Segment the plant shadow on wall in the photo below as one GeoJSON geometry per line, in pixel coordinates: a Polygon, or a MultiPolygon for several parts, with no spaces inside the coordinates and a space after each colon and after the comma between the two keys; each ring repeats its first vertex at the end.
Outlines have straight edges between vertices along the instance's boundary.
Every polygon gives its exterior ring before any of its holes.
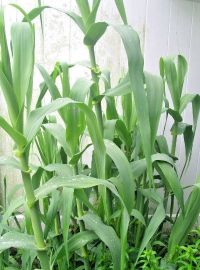
{"type": "MultiPolygon", "coordinates": [[[[187,62],[183,56],[160,58],[160,76],[156,76],[143,71],[143,58],[138,35],[128,24],[122,0],[115,0],[116,6],[123,21],[122,25],[110,26],[105,22],[96,22],[96,16],[101,0],[94,0],[91,6],[87,1],[76,0],[80,14],[60,10],[73,20],[84,34],[83,42],[89,51],[90,64],[84,67],[91,70],[91,77],[78,79],[72,86],[70,80],[70,73],[76,64],[56,63],[54,70],[49,75],[42,65],[37,66],[43,78],[35,108],[32,111],[32,87],[33,81],[35,36],[33,20],[51,7],[39,5],[27,14],[20,6],[14,5],[24,16],[23,21],[11,26],[11,51],[8,45],[5,30],[3,9],[0,13],[0,85],[7,107],[9,122],[0,116],[0,126],[13,141],[13,157],[0,156],[0,164],[12,167],[21,171],[23,182],[23,194],[19,197],[15,193],[22,186],[16,186],[7,195],[6,184],[4,190],[5,196],[1,208],[0,269],[37,269],[80,269],[112,269],[116,270],[135,269],[200,269],[199,248],[199,230],[191,233],[200,212],[200,179],[195,180],[189,198],[185,201],[184,196],[185,187],[180,182],[191,160],[193,142],[197,125],[200,106],[200,97],[196,94],[183,94],[182,90],[187,70],[187,62]],[[108,27],[113,27],[122,40],[128,58],[128,71],[115,87],[111,85],[109,70],[101,70],[96,62],[95,53],[95,46],[108,27]],[[165,135],[157,135],[161,115],[173,119],[173,125],[171,129],[172,145],[168,145],[165,135]],[[180,176],[177,172],[176,144],[178,136],[183,136],[185,148],[185,160],[180,176]],[[182,115],[190,102],[192,106],[193,124],[183,123],[182,115]],[[89,147],[93,149],[91,165],[84,164],[82,158],[89,147]],[[40,165],[32,164],[29,160],[29,156],[36,151],[40,161],[40,165]],[[49,105],[43,105],[43,98],[50,93],[52,101],[49,105]],[[91,143],[83,147],[82,141],[85,136],[90,138],[91,143]],[[121,101],[122,113],[118,113],[116,98],[121,101]],[[171,96],[172,104],[167,99],[167,90],[171,96]],[[51,115],[57,111],[61,120],[51,115]],[[103,99],[106,103],[105,110],[101,109],[103,99]],[[178,204],[178,210],[173,206],[178,204]]],[[[4,181],[9,185],[9,178],[4,181]]]]}

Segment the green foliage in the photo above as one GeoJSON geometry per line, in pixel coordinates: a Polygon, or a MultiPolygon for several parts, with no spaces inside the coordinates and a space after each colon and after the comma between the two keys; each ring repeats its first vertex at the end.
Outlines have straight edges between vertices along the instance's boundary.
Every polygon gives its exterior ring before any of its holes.
{"type": "Polygon", "coordinates": [[[35,35],[33,20],[39,16],[43,29],[42,12],[53,7],[43,6],[38,0],[38,6],[28,13],[18,6],[13,5],[23,16],[23,21],[11,26],[11,49],[7,40],[4,19],[4,11],[0,10],[0,86],[6,103],[9,119],[0,118],[0,126],[13,141],[14,157],[0,156],[0,165],[20,170],[23,184],[15,187],[7,194],[9,179],[5,177],[0,219],[0,269],[17,269],[30,270],[35,269],[52,270],[89,269],[102,270],[111,269],[115,270],[138,269],[154,270],[171,269],[191,269],[200,267],[199,257],[200,243],[196,236],[200,236],[199,229],[191,235],[192,243],[186,239],[197,220],[199,214],[200,186],[198,178],[186,202],[184,198],[184,188],[180,181],[190,162],[200,108],[200,97],[196,94],[183,94],[183,87],[187,69],[187,62],[184,56],[160,58],[160,76],[144,72],[144,61],[138,35],[128,24],[123,0],[114,0],[124,25],[112,26],[121,38],[127,55],[128,69],[116,85],[112,84],[112,74],[107,70],[101,70],[96,61],[96,45],[109,27],[109,23],[96,21],[101,0],[75,0],[80,14],[69,11],[55,10],[68,16],[77,24],[84,36],[83,45],[87,47],[90,60],[86,67],[91,73],[87,78],[83,72],[72,86],[71,71],[75,66],[66,62],[56,63],[50,75],[43,66],[37,65],[43,80],[39,86],[40,90],[35,107],[32,96],[32,88],[34,73],[35,35]],[[183,136],[185,147],[185,161],[180,175],[176,167],[176,144],[178,136],[183,136]],[[167,141],[164,130],[161,135],[158,128],[162,114],[173,119],[173,125],[171,129],[172,141],[171,146],[167,141]],[[191,102],[192,106],[193,124],[183,123],[183,112],[191,102]],[[43,105],[45,95],[52,99],[51,103],[43,105]],[[84,162],[90,150],[91,162],[84,162]],[[166,99],[168,89],[173,104],[166,99]],[[31,158],[34,154],[37,158],[33,165],[31,158]],[[16,197],[18,189],[22,190],[21,196],[16,197]],[[85,136],[90,139],[85,143],[85,136]],[[121,102],[121,110],[117,107],[121,102]],[[180,208],[176,211],[175,204],[180,208]]]}

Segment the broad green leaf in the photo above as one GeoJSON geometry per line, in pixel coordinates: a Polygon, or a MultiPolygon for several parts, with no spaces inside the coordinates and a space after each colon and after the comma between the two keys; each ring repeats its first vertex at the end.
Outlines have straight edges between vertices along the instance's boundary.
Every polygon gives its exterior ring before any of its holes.
{"type": "Polygon", "coordinates": [[[13,84],[14,92],[16,96],[18,101],[19,109],[21,110],[25,100],[26,95],[29,89],[33,74],[34,56],[34,35],[33,28],[27,23],[17,23],[12,26],[11,31],[11,36],[13,55],[12,73],[13,75],[13,84]]]}
{"type": "Polygon", "coordinates": [[[0,65],[0,85],[1,89],[3,92],[4,97],[6,102],[9,115],[12,125],[15,126],[17,121],[17,119],[19,112],[18,104],[17,103],[17,99],[13,90],[13,88],[11,84],[8,80],[3,71],[1,64],[0,65]]]}
{"type": "Polygon", "coordinates": [[[139,250],[137,257],[136,264],[138,260],[143,251],[146,247],[151,239],[152,238],[159,227],[160,225],[163,221],[165,217],[165,211],[163,205],[162,199],[159,194],[152,190],[142,190],[142,194],[148,197],[149,197],[150,200],[152,200],[158,204],[157,208],[150,221],[145,230],[144,234],[139,250]]]}
{"type": "Polygon", "coordinates": [[[62,194],[62,228],[64,243],[65,250],[68,263],[69,266],[69,254],[68,241],[69,231],[70,221],[72,210],[74,190],[70,188],[64,188],[62,194]]]}
{"type": "Polygon", "coordinates": [[[134,130],[136,126],[137,121],[137,117],[135,104],[133,94],[131,93],[124,95],[121,97],[123,112],[123,119],[125,123],[127,128],[130,132],[134,130]]]}
{"type": "Polygon", "coordinates": [[[90,14],[86,22],[86,26],[87,30],[93,23],[95,23],[97,13],[101,0],[94,0],[93,2],[93,6],[90,14]]]}
{"type": "MultiPolygon", "coordinates": [[[[76,154],[80,150],[78,149],[80,137],[83,133],[84,132],[86,123],[85,122],[85,116],[81,110],[75,104],[73,105],[72,105],[67,108],[66,117],[66,139],[69,145],[70,151],[71,149],[70,157],[71,157],[76,154]]],[[[84,103],[86,99],[88,93],[89,93],[92,82],[87,80],[83,78],[79,78],[72,87],[70,93],[70,98],[76,101],[82,102],[84,103]]]]}
{"type": "Polygon", "coordinates": [[[93,47],[102,36],[105,32],[108,26],[108,24],[104,22],[99,22],[92,24],[86,34],[84,38],[84,43],[85,45],[93,47]]]}
{"type": "Polygon", "coordinates": [[[66,164],[56,163],[52,163],[54,164],[49,164],[43,168],[45,169],[44,170],[51,172],[55,172],[58,176],[63,176],[67,177],[72,175],[73,173],[73,169],[70,165],[66,164]]]}
{"type": "Polygon", "coordinates": [[[1,7],[0,10],[0,47],[1,49],[0,60],[2,68],[2,74],[3,72],[8,82],[12,85],[12,77],[10,61],[9,52],[7,44],[6,32],[5,29],[4,15],[4,11],[1,7]]]}
{"type": "Polygon", "coordinates": [[[94,113],[88,106],[83,103],[74,101],[68,98],[61,98],[63,99],[58,99],[54,101],[50,104],[37,109],[31,112],[27,120],[27,122],[25,128],[25,138],[26,136],[28,142],[30,143],[38,131],[42,123],[45,116],[53,112],[54,112],[63,107],[70,104],[75,104],[85,113],[86,117],[87,126],[91,137],[91,139],[94,145],[96,163],[98,172],[99,172],[100,177],[104,178],[105,168],[105,147],[96,117],[94,113]]]}
{"type": "Polygon", "coordinates": [[[119,12],[120,15],[123,21],[123,23],[127,25],[128,24],[127,19],[126,13],[124,5],[123,0],[115,0],[115,3],[119,12]]]}
{"type": "Polygon", "coordinates": [[[129,213],[130,213],[134,206],[135,200],[135,183],[133,179],[130,165],[126,157],[120,148],[119,148],[112,142],[108,140],[104,140],[106,148],[107,153],[114,162],[119,172],[119,174],[120,178],[118,179],[117,186],[119,193],[121,196],[127,208],[129,213]]]}
{"type": "Polygon", "coordinates": [[[84,153],[91,145],[92,144],[90,144],[86,145],[86,146],[83,150],[76,154],[70,159],[69,163],[70,165],[74,165],[78,164],[78,162],[81,158],[84,153]]]}
{"type": "Polygon", "coordinates": [[[41,6],[34,8],[28,13],[27,14],[23,19],[23,22],[31,21],[33,20],[40,15],[41,15],[41,13],[46,9],[51,7],[49,6],[41,6]]]}
{"type": "Polygon", "coordinates": [[[103,94],[106,96],[114,96],[112,97],[116,96],[120,96],[125,95],[132,92],[131,89],[131,87],[129,77],[127,74],[115,87],[105,90],[107,91],[103,94]]]}
{"type": "Polygon", "coordinates": [[[19,147],[23,148],[26,144],[27,142],[25,137],[20,133],[16,130],[10,126],[10,125],[4,118],[0,116],[0,127],[5,130],[8,134],[19,147]]]}
{"type": "Polygon", "coordinates": [[[185,94],[185,95],[181,97],[180,105],[180,109],[179,110],[180,114],[182,113],[189,103],[191,103],[197,95],[195,94],[185,94]]]}
{"type": "Polygon", "coordinates": [[[97,239],[99,237],[96,234],[91,231],[85,231],[77,233],[71,237],[68,241],[69,252],[72,252],[76,250],[80,249],[84,246],[88,244],[90,242],[97,239]]]}
{"type": "Polygon", "coordinates": [[[63,12],[67,15],[76,23],[83,33],[84,33],[86,32],[85,27],[83,20],[80,16],[73,12],[69,11],[65,12],[63,12]]]}
{"type": "MultiPolygon", "coordinates": [[[[145,172],[147,168],[146,161],[145,159],[141,159],[130,163],[131,168],[133,176],[134,179],[139,177],[145,172]]],[[[171,164],[173,167],[174,165],[174,160],[173,162],[172,158],[165,154],[164,154],[157,153],[151,156],[152,162],[153,163],[159,161],[165,162],[171,164]]]]}
{"type": "MultiPolygon", "coordinates": [[[[24,198],[25,197],[21,196],[19,197],[18,197],[12,200],[10,204],[7,208],[5,214],[4,212],[3,217],[1,221],[1,225],[6,224],[7,224],[7,222],[10,217],[15,210],[22,206],[25,202],[24,198]]],[[[0,225],[0,234],[2,234],[3,229],[0,225]]]]}
{"type": "Polygon", "coordinates": [[[170,114],[176,123],[177,122],[181,122],[183,120],[182,117],[179,112],[174,110],[170,108],[167,109],[168,114],[170,114]]]}
{"type": "MultiPolygon", "coordinates": [[[[80,249],[84,246],[88,244],[88,243],[98,239],[98,237],[94,232],[90,231],[82,231],[84,232],[79,232],[73,235],[68,241],[68,248],[70,253],[72,253],[75,251],[80,249]]],[[[65,255],[65,251],[64,244],[63,244],[59,247],[58,251],[57,249],[54,255],[53,253],[53,257],[52,261],[54,262],[52,264],[53,266],[56,261],[57,260],[62,259],[65,255]]]]}
{"type": "Polygon", "coordinates": [[[11,248],[11,247],[23,249],[28,249],[32,250],[36,249],[36,248],[33,236],[17,232],[12,232],[14,231],[6,233],[4,235],[0,237],[0,251],[2,251],[11,248]]]}
{"type": "Polygon", "coordinates": [[[77,5],[81,14],[83,20],[86,25],[88,18],[90,14],[90,8],[88,0],[83,0],[85,1],[80,0],[76,0],[77,5]]]}
{"type": "Polygon", "coordinates": [[[116,131],[120,138],[125,144],[128,148],[130,148],[132,144],[132,140],[131,133],[128,131],[126,126],[123,121],[119,119],[119,120],[116,121],[116,131]]]}
{"type": "Polygon", "coordinates": [[[188,234],[196,222],[199,215],[200,210],[199,206],[200,194],[200,187],[199,182],[200,179],[198,178],[196,186],[191,193],[185,205],[185,210],[183,215],[183,212],[179,215],[173,227],[172,228],[169,240],[168,247],[168,257],[170,261],[173,257],[175,252],[176,245],[183,245],[186,238],[188,234]]]}
{"type": "Polygon", "coordinates": [[[50,199],[49,201],[48,210],[45,216],[45,221],[44,238],[46,239],[51,228],[55,225],[53,221],[54,221],[57,214],[59,210],[61,202],[61,195],[59,191],[54,191],[52,195],[51,201],[50,199]]]}
{"type": "Polygon", "coordinates": [[[87,228],[94,231],[95,233],[108,247],[111,253],[113,261],[114,269],[119,270],[120,268],[120,260],[121,254],[120,241],[116,233],[112,227],[104,224],[98,215],[90,214],[89,213],[85,215],[82,218],[87,228]]]}
{"type": "MultiPolygon", "coordinates": [[[[110,96],[105,96],[107,106],[106,107],[106,115],[108,120],[114,119],[118,119],[119,118],[118,115],[115,102],[115,98],[110,96]]],[[[104,87],[106,92],[111,88],[111,83],[110,72],[108,70],[104,70],[101,72],[100,79],[101,77],[104,83],[104,87]]]]}
{"type": "Polygon", "coordinates": [[[94,187],[100,185],[102,185],[108,188],[123,202],[113,184],[106,180],[97,179],[92,177],[81,175],[75,175],[77,176],[65,177],[58,176],[51,178],[51,179],[36,190],[35,193],[37,199],[42,198],[43,198],[50,193],[55,190],[61,187],[71,188],[76,189],[81,189],[94,187]]]}
{"type": "Polygon", "coordinates": [[[122,39],[126,52],[128,60],[129,74],[130,82],[132,91],[133,91],[136,108],[140,131],[143,148],[143,152],[144,152],[147,163],[147,169],[148,175],[152,184],[153,184],[152,168],[151,159],[152,146],[149,142],[151,141],[151,134],[148,105],[148,102],[144,87],[144,77],[143,68],[144,62],[143,57],[141,51],[139,38],[137,34],[130,26],[125,25],[123,26],[115,26],[115,30],[119,33],[122,39]],[[134,46],[134,50],[132,49],[134,46]]]}
{"type": "Polygon", "coordinates": [[[138,221],[140,221],[145,227],[146,225],[146,223],[144,217],[139,210],[136,209],[132,209],[131,214],[131,216],[135,217],[138,221]]]}
{"type": "Polygon", "coordinates": [[[181,55],[178,55],[177,64],[177,72],[178,80],[179,94],[181,97],[183,88],[184,82],[184,81],[187,71],[188,67],[186,59],[181,55]]]}
{"type": "Polygon", "coordinates": [[[154,145],[154,144],[157,132],[162,109],[163,98],[164,92],[164,86],[163,81],[160,77],[152,75],[148,73],[145,73],[145,79],[147,91],[147,96],[149,111],[149,115],[151,130],[151,143],[153,147],[154,145]]]}
{"type": "Polygon", "coordinates": [[[155,166],[158,172],[165,184],[168,189],[172,190],[182,210],[183,212],[184,210],[184,197],[183,190],[181,186],[180,181],[174,169],[171,165],[164,162],[157,162],[155,166]]]}
{"type": "Polygon", "coordinates": [[[169,150],[168,146],[167,141],[164,135],[161,135],[156,137],[156,142],[158,146],[160,154],[161,153],[163,153],[168,155],[169,154],[169,150]]]}
{"type": "Polygon", "coordinates": [[[58,141],[65,151],[67,155],[68,153],[69,155],[69,147],[66,141],[66,132],[62,125],[61,125],[57,123],[48,123],[43,125],[48,132],[58,141]]]}

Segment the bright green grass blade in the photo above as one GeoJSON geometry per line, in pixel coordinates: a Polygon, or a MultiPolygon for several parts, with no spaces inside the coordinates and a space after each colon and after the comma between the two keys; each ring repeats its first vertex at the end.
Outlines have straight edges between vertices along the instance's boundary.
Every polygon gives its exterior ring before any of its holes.
{"type": "Polygon", "coordinates": [[[26,95],[30,85],[30,80],[32,80],[33,67],[34,63],[34,32],[32,27],[27,23],[17,23],[12,26],[11,31],[11,38],[13,54],[13,63],[12,67],[13,81],[14,92],[16,96],[18,101],[19,109],[21,110],[25,100],[26,95]]]}
{"type": "Polygon", "coordinates": [[[85,215],[82,218],[87,228],[94,231],[98,236],[108,247],[111,253],[113,261],[114,269],[119,270],[120,270],[120,262],[121,252],[120,241],[113,228],[110,226],[105,225],[102,221],[99,216],[93,214],[89,214],[89,213],[85,215]]]}
{"type": "Polygon", "coordinates": [[[152,185],[153,183],[152,169],[151,158],[152,147],[151,143],[151,131],[149,117],[148,103],[147,98],[144,87],[143,59],[141,51],[139,38],[136,32],[129,26],[123,26],[114,26],[115,30],[119,33],[121,37],[127,54],[129,71],[129,75],[131,86],[132,91],[133,91],[136,108],[137,116],[139,124],[140,132],[142,141],[143,149],[147,162],[147,170],[149,178],[152,185]]]}
{"type": "Polygon", "coordinates": [[[145,73],[145,79],[147,91],[147,95],[149,111],[149,115],[151,130],[151,145],[154,146],[154,144],[158,128],[160,118],[162,109],[163,98],[164,92],[164,86],[162,78],[148,73],[145,73]]]}
{"type": "Polygon", "coordinates": [[[85,45],[93,47],[101,37],[102,37],[106,30],[108,26],[108,24],[104,22],[98,22],[93,24],[92,24],[86,34],[84,38],[84,43],[85,45]]]}
{"type": "Polygon", "coordinates": [[[128,24],[126,13],[124,5],[123,0],[115,0],[115,4],[116,4],[118,10],[124,24],[128,24]]]}
{"type": "Polygon", "coordinates": [[[34,241],[34,237],[29,235],[17,232],[11,232],[13,231],[6,233],[2,236],[0,238],[0,250],[2,251],[8,249],[12,247],[16,248],[33,250],[36,249],[35,243],[34,241]]]}
{"type": "Polygon", "coordinates": [[[135,203],[135,183],[132,177],[132,174],[130,165],[126,157],[122,151],[112,142],[108,140],[104,140],[106,148],[107,153],[114,162],[119,172],[120,177],[117,184],[118,190],[127,208],[129,213],[131,213],[135,203]]]}

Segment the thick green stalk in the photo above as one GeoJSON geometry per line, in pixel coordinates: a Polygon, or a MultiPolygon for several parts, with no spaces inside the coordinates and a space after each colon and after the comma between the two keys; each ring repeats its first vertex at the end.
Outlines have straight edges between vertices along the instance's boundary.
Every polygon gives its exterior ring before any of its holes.
{"type": "Polygon", "coordinates": [[[175,156],[176,152],[176,147],[177,139],[177,135],[173,135],[172,140],[171,153],[171,155],[175,156]]]}
{"type": "Polygon", "coordinates": [[[25,191],[26,195],[28,208],[29,208],[32,225],[34,234],[35,241],[37,248],[38,252],[38,256],[41,264],[42,269],[46,270],[50,270],[49,258],[47,254],[45,241],[44,240],[43,234],[40,217],[40,211],[36,203],[36,199],[34,194],[34,190],[32,184],[27,158],[26,158],[25,154],[20,155],[20,160],[22,168],[22,177],[25,191]]]}
{"type": "MultiPolygon", "coordinates": [[[[97,95],[101,94],[99,92],[99,82],[98,71],[98,67],[96,63],[95,53],[94,51],[94,47],[92,46],[88,46],[89,56],[90,56],[91,68],[91,72],[92,78],[95,84],[96,84],[96,87],[97,95]]],[[[102,132],[103,135],[103,121],[102,112],[101,103],[99,100],[95,105],[95,109],[99,125],[102,132]]]]}

